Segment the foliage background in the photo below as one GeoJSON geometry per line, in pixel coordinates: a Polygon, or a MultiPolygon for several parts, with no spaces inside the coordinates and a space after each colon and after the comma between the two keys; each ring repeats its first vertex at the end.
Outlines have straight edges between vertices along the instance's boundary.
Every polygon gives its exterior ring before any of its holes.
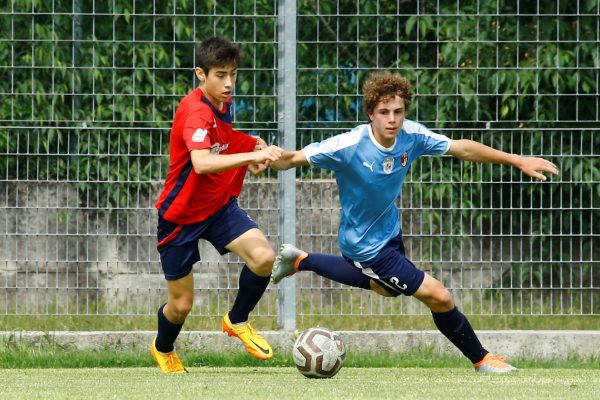
{"type": "MultiPolygon", "coordinates": [[[[496,246],[515,248],[521,258],[511,258],[498,283],[518,289],[580,288],[596,300],[580,306],[583,312],[597,313],[598,296],[600,232],[597,223],[600,193],[600,150],[598,85],[600,61],[598,1],[536,2],[510,0],[484,1],[315,2],[300,0],[298,6],[297,142],[299,147],[345,130],[362,121],[360,88],[367,75],[375,70],[393,69],[411,79],[416,90],[411,117],[453,138],[471,138],[506,151],[547,157],[557,163],[562,175],[548,183],[534,184],[512,168],[462,164],[445,158],[426,159],[413,166],[402,202],[405,220],[413,217],[429,227],[428,235],[413,234],[432,257],[466,245],[465,237],[494,238],[496,246]]],[[[2,0],[0,8],[0,185],[18,182],[69,182],[75,184],[79,208],[98,213],[126,213],[133,207],[149,207],[166,173],[169,129],[178,100],[195,85],[192,74],[194,45],[211,33],[234,39],[246,53],[236,90],[235,121],[240,128],[278,143],[276,70],[277,66],[277,2],[270,0],[219,2],[212,0],[170,0],[165,2],[68,0],[2,0]]],[[[315,179],[331,177],[320,172],[299,168],[298,178],[315,179]]]]}

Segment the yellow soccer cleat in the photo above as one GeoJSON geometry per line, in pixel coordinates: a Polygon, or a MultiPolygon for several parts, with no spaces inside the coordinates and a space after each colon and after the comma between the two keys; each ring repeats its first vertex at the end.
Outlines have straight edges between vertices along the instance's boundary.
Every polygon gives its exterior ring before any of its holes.
{"type": "Polygon", "coordinates": [[[156,337],[152,343],[150,350],[152,356],[156,362],[160,370],[164,373],[174,373],[172,374],[186,373],[188,372],[183,365],[180,359],[174,351],[167,353],[162,353],[157,350],[155,345],[156,337]]]}
{"type": "Polygon", "coordinates": [[[256,358],[264,360],[271,358],[273,354],[271,347],[267,341],[258,333],[254,329],[249,322],[239,325],[233,325],[230,320],[228,313],[223,317],[222,324],[222,330],[228,334],[228,336],[234,336],[241,340],[246,348],[247,352],[256,358]]]}
{"type": "Polygon", "coordinates": [[[488,353],[480,362],[473,364],[477,372],[488,373],[505,373],[518,370],[516,368],[506,362],[505,363],[505,358],[491,353],[488,353]]]}

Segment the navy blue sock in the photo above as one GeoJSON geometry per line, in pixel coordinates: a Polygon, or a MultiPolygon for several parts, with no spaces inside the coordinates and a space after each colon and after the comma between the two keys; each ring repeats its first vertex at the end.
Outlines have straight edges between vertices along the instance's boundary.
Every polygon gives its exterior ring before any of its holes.
{"type": "Polygon", "coordinates": [[[363,274],[360,269],[356,267],[343,257],[326,254],[316,253],[309,253],[307,257],[300,262],[298,268],[301,271],[313,271],[319,275],[337,282],[351,286],[366,289],[370,289],[370,278],[363,274]]]}
{"type": "Polygon", "coordinates": [[[183,324],[175,324],[169,321],[164,314],[163,310],[166,304],[163,304],[158,311],[158,331],[156,339],[156,348],[159,352],[164,353],[170,352],[174,350],[174,343],[181,330],[183,324]]]}
{"type": "Polygon", "coordinates": [[[488,351],[483,348],[472,327],[465,316],[455,307],[452,311],[441,313],[432,312],[434,322],[439,330],[473,363],[481,361],[488,351]]]}
{"type": "Polygon", "coordinates": [[[258,276],[245,265],[244,266],[240,274],[239,281],[239,290],[232,308],[229,314],[230,321],[234,324],[244,322],[248,320],[249,313],[253,310],[261,298],[270,280],[270,276],[264,277],[258,276]]]}

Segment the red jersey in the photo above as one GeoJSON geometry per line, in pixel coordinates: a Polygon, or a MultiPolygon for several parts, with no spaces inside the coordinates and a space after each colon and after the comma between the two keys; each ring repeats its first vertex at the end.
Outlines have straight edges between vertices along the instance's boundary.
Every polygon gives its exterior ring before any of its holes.
{"type": "Polygon", "coordinates": [[[170,163],[164,187],[155,206],[165,220],[179,224],[190,224],[204,221],[222,207],[232,196],[237,198],[242,188],[243,182],[248,166],[239,167],[217,173],[203,174],[196,174],[193,169],[190,152],[194,150],[208,149],[217,154],[233,154],[253,151],[256,144],[256,138],[232,129],[231,121],[231,99],[225,103],[220,111],[206,98],[200,88],[196,88],[181,101],[177,109],[170,134],[170,163]]]}

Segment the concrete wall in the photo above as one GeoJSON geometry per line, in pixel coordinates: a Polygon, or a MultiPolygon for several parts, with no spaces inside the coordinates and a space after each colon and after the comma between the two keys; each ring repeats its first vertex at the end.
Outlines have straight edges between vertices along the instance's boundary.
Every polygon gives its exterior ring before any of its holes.
{"type": "MultiPolygon", "coordinates": [[[[509,357],[532,357],[544,359],[559,359],[575,355],[585,358],[592,357],[600,357],[600,331],[479,331],[478,336],[485,347],[490,351],[509,357]]],[[[24,344],[31,347],[46,347],[53,343],[67,349],[86,350],[109,349],[123,351],[146,350],[156,333],[148,331],[136,332],[12,332],[0,331],[0,346],[8,342],[24,344]]],[[[441,354],[461,355],[457,350],[439,331],[341,331],[340,333],[350,352],[399,353],[417,349],[433,349],[441,354]]],[[[179,337],[177,343],[178,351],[211,351],[244,352],[242,345],[237,341],[220,332],[198,331],[183,331],[179,337]]],[[[274,331],[261,332],[277,351],[290,352],[297,333],[274,331]]]]}
{"type": "MultiPolygon", "coordinates": [[[[92,188],[79,188],[72,182],[0,182],[0,288],[3,292],[0,314],[71,314],[102,315],[113,314],[144,315],[153,314],[165,297],[165,284],[156,249],[156,211],[153,206],[161,186],[130,194],[126,203],[119,208],[107,208],[107,200],[92,188]]],[[[417,266],[443,281],[453,292],[456,301],[468,315],[512,312],[521,315],[544,314],[597,314],[598,299],[593,290],[596,270],[583,276],[584,268],[565,266],[544,291],[535,286],[527,293],[529,281],[536,271],[512,266],[512,261],[528,241],[483,231],[476,235],[460,235],[461,229],[453,227],[453,237],[438,235],[439,223],[426,220],[430,214],[429,206],[419,204],[419,196],[407,190],[414,187],[407,184],[403,198],[403,226],[407,253],[417,266]],[[491,287],[499,288],[492,299],[491,287]]],[[[309,251],[338,254],[337,229],[340,217],[337,184],[331,179],[297,181],[297,245],[309,251]]],[[[208,243],[201,241],[200,246],[202,261],[193,271],[198,290],[195,313],[218,315],[224,313],[236,288],[240,264],[236,257],[219,255],[208,243]],[[217,297],[220,309],[215,310],[208,299],[217,297]]],[[[274,247],[279,241],[278,183],[276,179],[249,180],[239,199],[240,204],[259,225],[274,247]]],[[[339,314],[339,308],[326,311],[333,299],[321,289],[340,288],[312,274],[300,274],[297,279],[299,291],[298,304],[306,305],[302,312],[309,314],[339,314]]],[[[378,301],[366,305],[365,314],[414,314],[403,309],[386,310],[378,301]]],[[[354,301],[358,307],[364,307],[362,294],[346,296],[344,302],[354,301]]],[[[271,305],[268,310],[259,310],[257,315],[273,315],[277,308],[271,305]]],[[[268,291],[264,303],[274,305],[274,291],[268,291]]]]}
{"type": "MultiPolygon", "coordinates": [[[[156,247],[156,228],[157,216],[153,204],[158,195],[159,185],[150,192],[134,194],[123,208],[106,209],[107,201],[90,189],[78,189],[74,183],[39,182],[0,183],[0,288],[5,290],[6,307],[13,313],[46,313],[43,309],[49,304],[56,309],[71,301],[70,310],[81,304],[110,302],[114,304],[139,301],[141,296],[161,286],[163,279],[156,247]]],[[[337,184],[332,179],[323,180],[299,181],[297,185],[297,245],[310,251],[338,254],[337,232],[340,216],[337,184]]],[[[239,199],[240,204],[258,224],[274,246],[278,244],[279,234],[278,183],[274,180],[255,180],[247,183],[239,199]]],[[[208,288],[222,286],[218,281],[228,276],[227,266],[228,257],[221,257],[208,243],[200,242],[203,274],[203,286],[208,288]]],[[[489,274],[467,276],[479,281],[458,280],[471,287],[486,285],[491,278],[489,274]]],[[[419,215],[409,215],[410,211],[404,211],[405,217],[410,216],[412,231],[421,232],[419,215]]],[[[418,260],[419,254],[415,250],[413,259],[424,269],[430,267],[428,260],[418,260]]],[[[474,254],[475,259],[487,259],[479,254],[474,254]]],[[[229,285],[237,285],[235,279],[229,285]]],[[[406,247],[412,246],[409,239],[406,247]]],[[[477,249],[485,246],[471,246],[477,249]]]]}

